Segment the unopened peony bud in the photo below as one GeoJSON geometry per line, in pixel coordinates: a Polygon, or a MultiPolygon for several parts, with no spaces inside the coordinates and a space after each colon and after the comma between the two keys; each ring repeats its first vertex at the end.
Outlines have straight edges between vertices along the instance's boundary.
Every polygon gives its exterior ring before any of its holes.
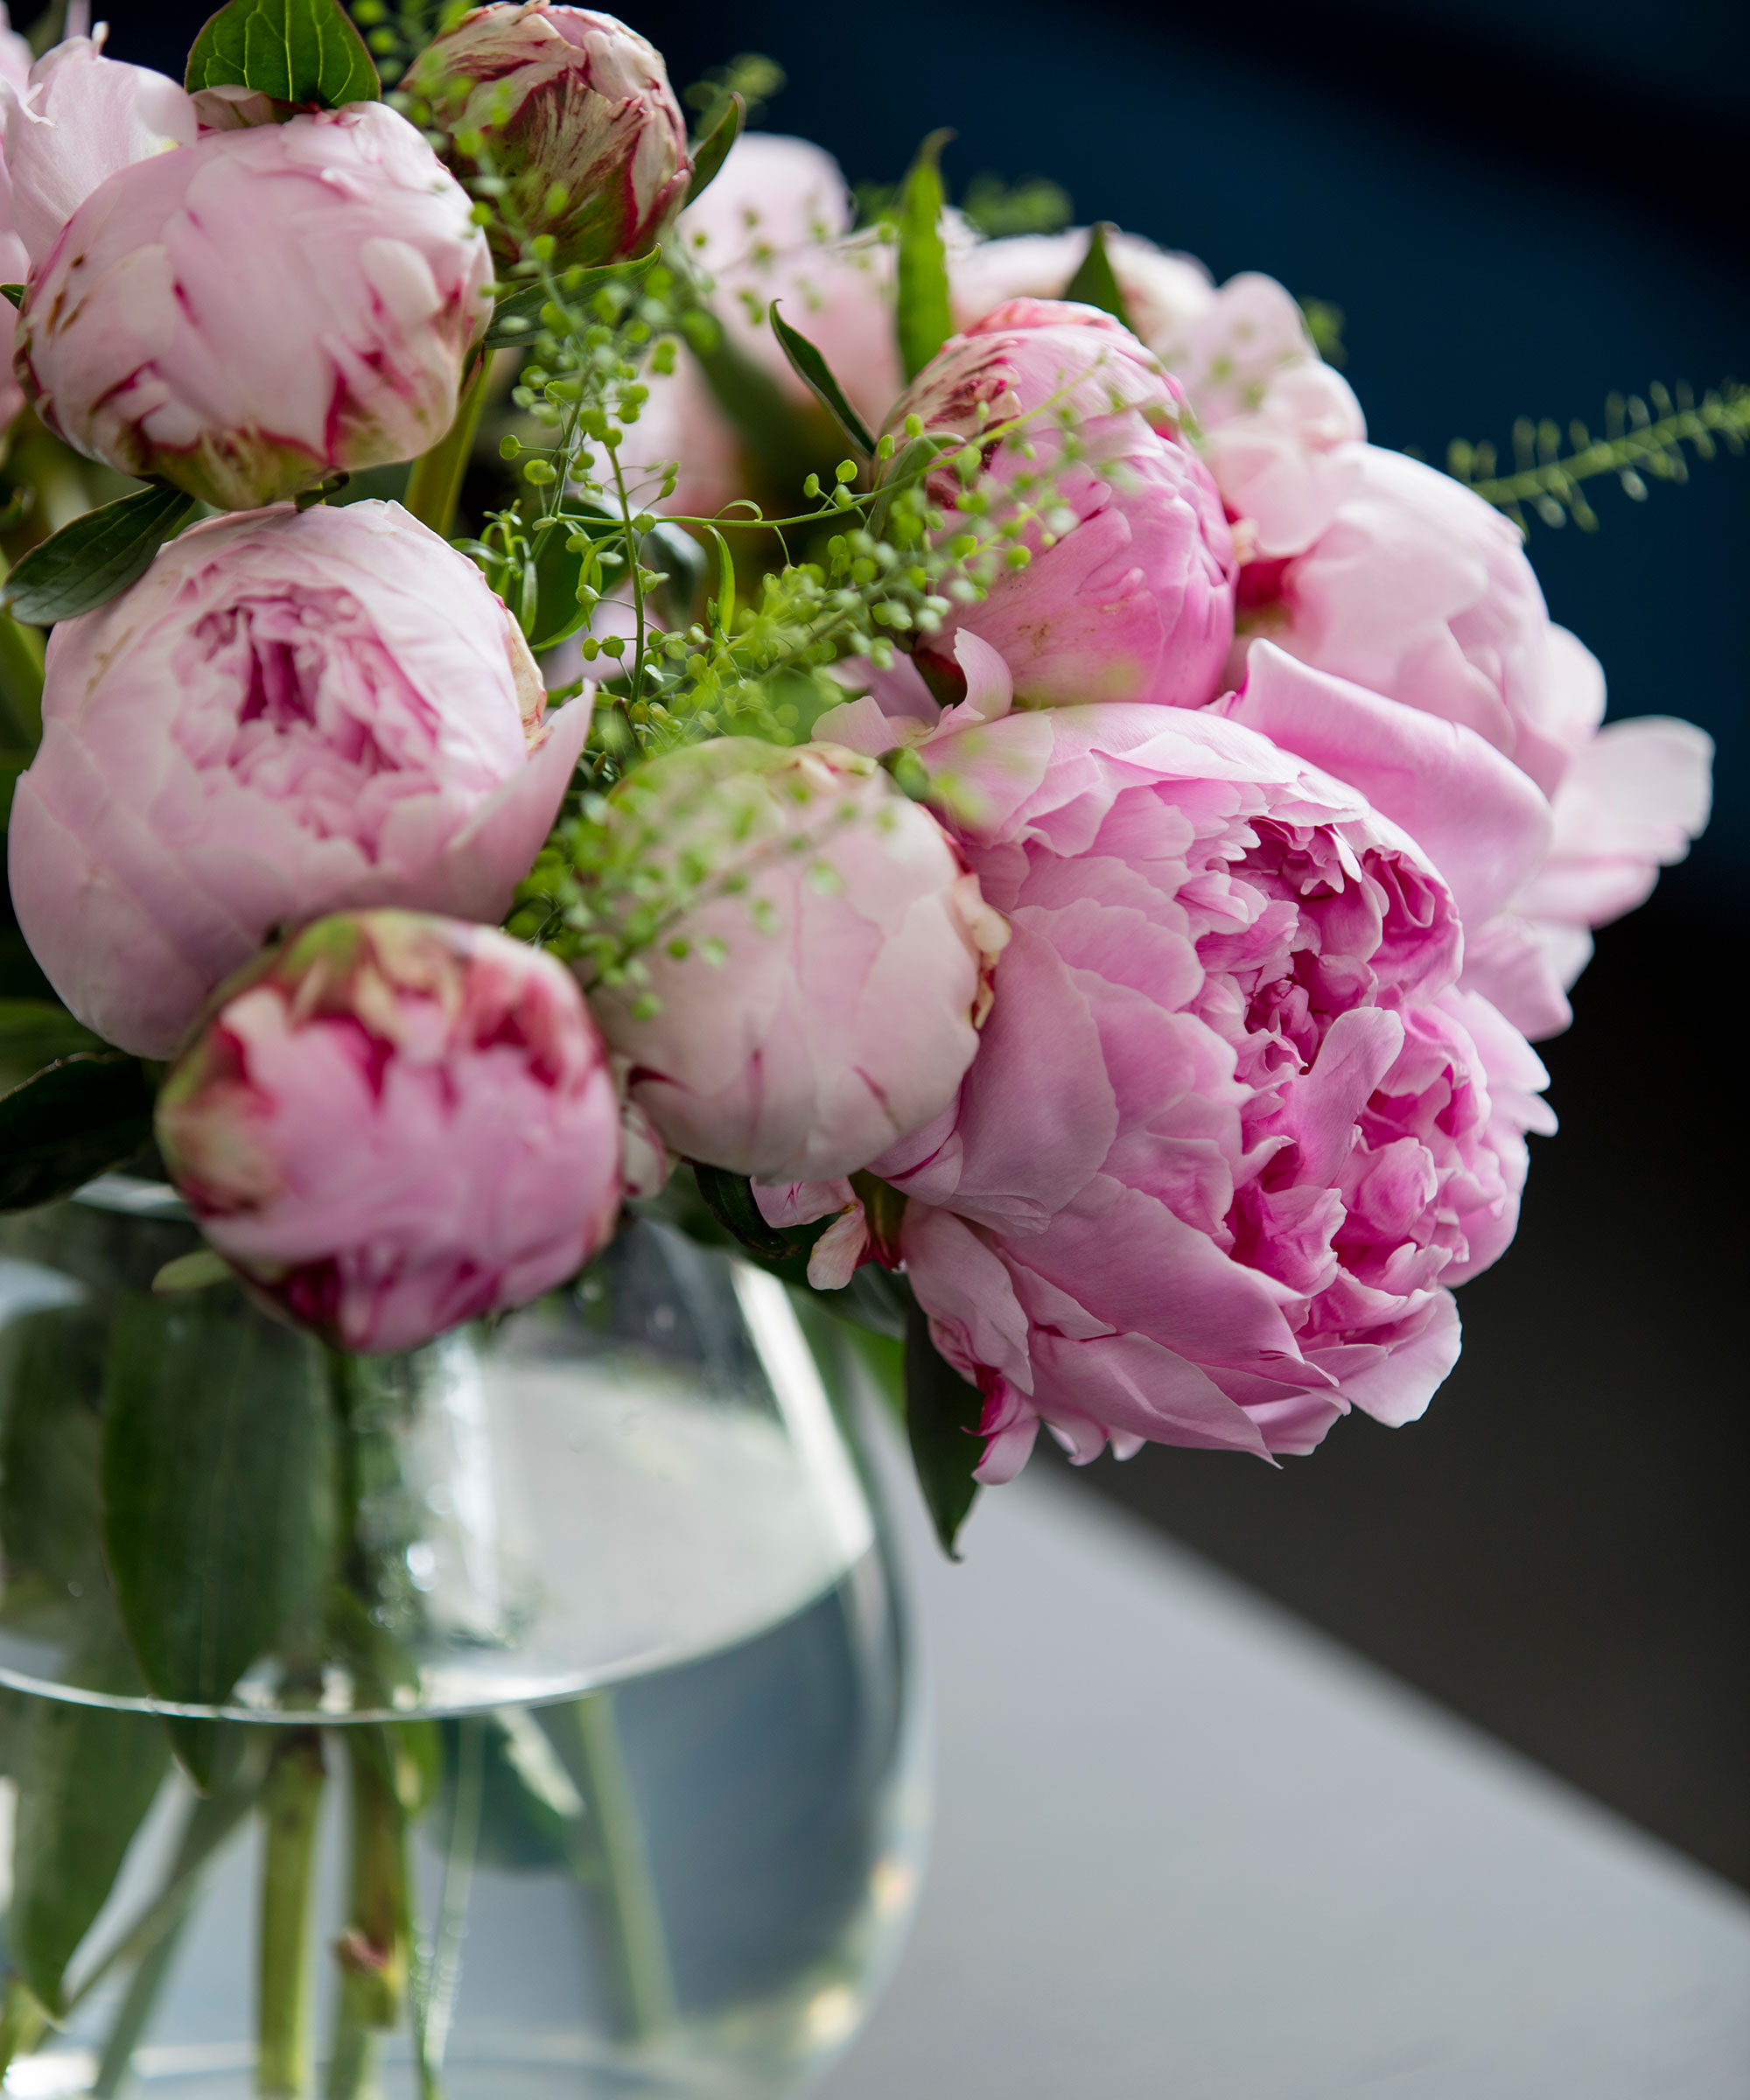
{"type": "Polygon", "coordinates": [[[735,737],[681,751],[642,767],[614,793],[609,809],[617,872],[603,884],[601,911],[640,945],[629,981],[596,984],[591,1003],[611,1043],[630,1060],[629,1091],[672,1149],[694,1158],[773,1180],[821,1180],[853,1171],[950,1102],[976,1047],[993,960],[1008,934],[934,817],[900,795],[873,761],[830,745],[791,751],[735,737]]]}
{"type": "Polygon", "coordinates": [[[464,365],[489,311],[490,256],[466,198],[411,125],[381,103],[361,103],[273,125],[218,132],[123,168],[88,196],[35,274],[20,317],[16,369],[38,415],[75,449],[130,473],[164,478],[222,508],[246,508],[290,495],[338,472],[412,458],[441,438],[453,421],[464,365]]]}
{"type": "Polygon", "coordinates": [[[10,838],[12,896],[25,937],[63,999],[106,1039],[141,1055],[167,1057],[211,990],[252,956],[271,929],[341,908],[390,903],[488,921],[502,917],[554,819],[587,726],[587,701],[543,720],[542,684],[520,633],[473,564],[395,504],[267,511],[202,523],[169,544],[133,588],[99,610],[56,626],[48,647],[42,747],[16,790],[10,838]]]}
{"type": "Polygon", "coordinates": [[[219,1251],[258,1290],[339,1348],[373,1354],[410,1350],[458,1323],[529,1301],[577,1272],[610,1235],[620,1200],[620,1110],[604,1046],[570,976],[554,960],[492,929],[387,910],[320,920],[232,982],[160,1092],[156,1130],[170,1173],[219,1251]]]}
{"type": "Polygon", "coordinates": [[[503,224],[493,235],[507,261],[517,259],[522,235],[551,235],[559,264],[599,265],[643,253],[683,196],[690,171],[685,126],[659,52],[612,16],[541,0],[478,8],[430,46],[417,65],[414,83],[430,100],[437,120],[456,140],[452,160],[465,173],[484,166],[509,186],[503,224]]]}
{"type": "Polygon", "coordinates": [[[927,434],[964,437],[978,447],[969,483],[953,463],[929,475],[929,496],[947,514],[949,540],[982,515],[1018,526],[1012,567],[997,555],[986,596],[919,647],[917,659],[954,680],[953,634],[962,626],[991,644],[1007,662],[1023,704],[1057,704],[1117,698],[1197,706],[1216,696],[1233,630],[1235,554],[1220,498],[1207,471],[1180,435],[1181,402],[1152,356],[1123,326],[1094,308],[1016,298],[948,342],[890,412],[887,427],[897,434],[915,416],[927,434]]]}

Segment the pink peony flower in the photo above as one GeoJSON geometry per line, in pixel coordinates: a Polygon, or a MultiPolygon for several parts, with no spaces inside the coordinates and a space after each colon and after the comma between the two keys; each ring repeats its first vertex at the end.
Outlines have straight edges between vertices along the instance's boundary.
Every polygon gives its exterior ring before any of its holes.
{"type": "Polygon", "coordinates": [[[464,362],[487,316],[491,260],[466,199],[411,125],[381,103],[364,103],[257,128],[219,131],[111,174],[77,208],[62,237],[38,264],[20,318],[16,369],[42,419],[78,450],[133,474],[164,477],[220,508],[244,508],[291,494],[335,472],[412,458],[442,436],[453,419],[464,362]]]}
{"type": "Polygon", "coordinates": [[[48,645],[43,745],[17,789],[10,836],[11,894],[32,949],[71,1009],[107,1039],[144,1056],[167,1056],[212,989],[251,956],[271,930],[348,906],[401,904],[486,921],[500,919],[550,828],[588,726],[586,702],[543,721],[542,685],[519,632],[472,563],[392,503],[286,508],[201,523],[165,547],[139,583],[102,608],[56,626],[48,645]]]}
{"type": "Polygon", "coordinates": [[[1511,1239],[1526,1168],[1525,1131],[1550,1129],[1536,1055],[1484,999],[1455,990],[1462,940],[1452,896],[1414,844],[1352,789],[1218,716],[1110,705],[1022,714],[946,729],[921,748],[936,780],[953,779],[967,858],[1013,929],[980,1052],[952,1108],[872,1165],[910,1198],[900,1245],[939,1348],[985,1392],[984,1478],[1005,1479],[1023,1462],[1040,1418],[1084,1460],[1110,1440],[1122,1455],[1147,1440],[1267,1453],[1308,1451],[1352,1404],[1392,1424],[1417,1417],[1456,1359],[1460,1329],[1449,1288],[1494,1261],[1511,1239]]]}
{"type": "MultiPolygon", "coordinates": [[[[1318,463],[1278,455],[1273,517],[1298,519],[1299,547],[1280,559],[1252,561],[1240,573],[1238,634],[1229,675],[1243,682],[1265,639],[1308,665],[1474,734],[1510,760],[1554,806],[1549,860],[1498,897],[1491,916],[1467,910],[1466,985],[1483,992],[1534,1040],[1559,1032],[1572,1018],[1565,994],[1592,953],[1591,931],[1646,900],[1660,866],[1682,859],[1709,815],[1712,741],[1688,724],[1659,718],[1601,727],[1606,689],[1599,663],[1572,635],[1552,623],[1516,527],[1461,484],[1419,463],[1369,445],[1340,443],[1354,476],[1326,515],[1318,463]]],[[[1236,712],[1288,748],[1351,781],[1442,860],[1428,825],[1438,813],[1402,809],[1365,738],[1347,740],[1340,756],[1326,742],[1323,702],[1307,699],[1317,682],[1293,688],[1278,659],[1270,670],[1268,719],[1243,700],[1236,712]]],[[[1231,507],[1249,500],[1216,456],[1213,465],[1231,507]]]]}
{"type": "Polygon", "coordinates": [[[550,956],[492,930],[413,914],[382,910],[321,920],[231,981],[166,1081],[157,1110],[157,1136],[171,1173],[214,1246],[256,1289],[338,1348],[372,1354],[406,1351],[465,1320],[526,1303],[576,1273],[611,1234],[620,1202],[620,1110],[604,1048],[570,975],[550,956]]]}
{"type": "Polygon", "coordinates": [[[601,882],[602,917],[620,935],[636,966],[629,980],[596,982],[591,1003],[607,1039],[628,1061],[628,1093],[675,1152],[770,1180],[829,1179],[854,1170],[948,1104],[973,1056],[987,1004],[989,966],[1005,934],[934,816],[900,795],[872,761],[827,745],[789,751],[752,738],[724,738],[650,761],[615,789],[609,806],[615,869],[601,882]]]}
{"type": "Polygon", "coordinates": [[[195,103],[176,81],[154,71],[103,58],[102,27],[94,37],[70,38],[50,50],[29,69],[27,80],[5,102],[5,155],[12,185],[14,220],[33,268],[42,268],[76,209],[110,177],[142,161],[195,141],[200,129],[195,103]]]}
{"type": "MultiPolygon", "coordinates": [[[[22,284],[28,273],[31,259],[18,230],[12,185],[6,161],[4,122],[0,122],[0,283],[22,284]]],[[[12,374],[11,365],[18,318],[9,301],[0,302],[0,457],[4,457],[6,432],[24,405],[24,395],[12,374]]],[[[0,3],[0,116],[10,107],[12,98],[27,86],[31,64],[29,46],[10,26],[5,6],[0,3]]]]}
{"type": "MultiPolygon", "coordinates": [[[[822,150],[800,139],[753,132],[738,139],[709,191],[679,217],[677,236],[712,283],[711,304],[733,348],[766,373],[800,419],[825,423],[812,396],[789,365],[766,319],[774,299],[780,303],[784,318],[816,344],[866,424],[878,429],[903,384],[892,321],[892,250],[869,235],[850,235],[851,202],[836,164],[822,150]]],[[[697,359],[683,349],[672,374],[648,374],[649,397],[621,452],[622,460],[649,472],[666,462],[678,462],[679,478],[668,507],[685,514],[711,514],[746,492],[752,468],[738,430],[717,402],[697,359]]],[[[844,442],[821,430],[826,447],[844,442]]]]}
{"type": "MultiPolygon", "coordinates": [[[[431,99],[439,121],[452,133],[479,134],[494,175],[509,184],[508,206],[527,234],[552,236],[559,264],[598,265],[645,253],[684,193],[691,170],[684,120],[671,90],[662,55],[651,44],[611,15],[541,0],[477,7],[429,46],[416,64],[414,85],[431,99]]],[[[508,229],[495,234],[506,262],[518,260],[522,242],[508,229]]],[[[457,150],[454,164],[471,173],[480,156],[457,150]]]]}
{"type": "MultiPolygon", "coordinates": [[[[1017,436],[982,440],[986,474],[1046,509],[1050,533],[1029,525],[1024,536],[1034,556],[1027,568],[999,570],[987,595],[919,646],[918,659],[953,680],[953,635],[963,627],[991,644],[1009,664],[1019,697],[1032,704],[1130,698],[1195,706],[1215,696],[1231,637],[1235,562],[1230,536],[1208,472],[1180,436],[1180,399],[1151,356],[1127,330],[1094,308],[1016,299],[948,341],[890,412],[894,430],[915,415],[926,431],[975,438],[985,427],[1027,417],[1017,436]],[[1064,461],[1066,430],[1081,448],[1072,462],[1064,461]]],[[[962,482],[951,466],[932,473],[928,489],[955,533],[962,482]]]]}

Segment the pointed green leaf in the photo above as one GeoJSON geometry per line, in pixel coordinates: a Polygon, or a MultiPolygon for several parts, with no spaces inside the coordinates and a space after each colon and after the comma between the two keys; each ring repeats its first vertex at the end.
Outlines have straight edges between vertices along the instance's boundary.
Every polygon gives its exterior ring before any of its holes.
{"type": "MultiPolygon", "coordinates": [[[[14,1759],[18,1768],[12,1900],[6,1921],[8,1956],[46,2007],[60,2012],[65,1970],[110,1894],[130,1844],[145,1816],[170,1765],[169,1744],[162,1722],[152,1714],[46,1699],[32,1701],[14,1759]]],[[[143,1690],[116,1628],[99,1652],[88,1653],[79,1666],[79,1681],[93,1690],[137,1698],[143,1690]]]]}
{"type": "Polygon", "coordinates": [[[315,104],[330,108],[381,98],[381,81],[365,42],[337,0],[231,0],[201,28],[190,52],[185,85],[191,94],[210,88],[237,84],[296,107],[315,104]]]}
{"type": "Polygon", "coordinates": [[[718,593],[714,603],[714,619],[718,630],[726,638],[732,636],[736,608],[736,581],[733,560],[728,542],[721,532],[714,527],[710,528],[718,559],[718,593]]]}
{"type": "Polygon", "coordinates": [[[199,507],[197,500],[178,490],[153,486],[86,513],[22,558],[0,592],[0,606],[21,620],[42,626],[91,611],[122,592],[146,570],[160,545],[175,535],[199,507]]]}
{"type": "Polygon", "coordinates": [[[718,175],[746,122],[746,102],[741,94],[731,92],[714,125],[691,146],[692,172],[685,202],[690,205],[697,201],[718,175]]]}
{"type": "MultiPolygon", "coordinates": [[[[550,298],[543,283],[536,283],[514,291],[498,301],[481,346],[486,351],[508,347],[525,347],[542,326],[542,314],[550,298]]],[[[566,301],[582,306],[608,283],[617,280],[632,284],[640,283],[660,259],[661,248],[653,248],[646,255],[620,262],[564,272],[559,280],[566,301]]]]}
{"type": "Polygon", "coordinates": [[[908,1323],[905,1361],[906,1415],[908,1437],[920,1483],[943,1550],[952,1559],[960,1559],[956,1541],[978,1492],[974,1474],[986,1447],[980,1432],[984,1399],[977,1389],[963,1380],[934,1348],[923,1310],[914,1304],[908,1323]]]}
{"type": "Polygon", "coordinates": [[[1088,244],[1082,260],[1061,295],[1064,299],[1096,307],[1119,320],[1127,328],[1135,328],[1131,315],[1115,274],[1107,245],[1107,236],[1117,230],[1108,222],[1098,222],[1090,230],[1088,244]]]}
{"type": "Polygon", "coordinates": [[[775,299],[770,307],[770,325],[793,369],[822,402],[852,444],[871,458],[874,455],[875,441],[847,398],[819,349],[782,319],[775,299]]]}
{"type": "Polygon", "coordinates": [[[320,1351],[306,1338],[257,1313],[235,1292],[214,1290],[164,1299],[130,1293],[116,1314],[106,1377],[103,1477],[108,1562],[120,1610],[146,1680],[158,1698],[183,1704],[222,1704],[245,1669],[301,1619],[313,1628],[338,1531],[335,1438],[320,1351]]]}
{"type": "Polygon", "coordinates": [[[8,299],[16,309],[21,307],[25,288],[24,284],[0,284],[0,295],[8,299]]]}
{"type": "Polygon", "coordinates": [[[953,332],[950,292],[941,223],[945,200],[939,164],[941,151],[955,135],[945,130],[932,133],[920,148],[906,181],[900,208],[896,325],[902,366],[908,382],[928,364],[953,332]]]}
{"type": "Polygon", "coordinates": [[[27,1209],[70,1194],[86,1181],[133,1157],[150,1138],[152,1096],[139,1060],[113,1051],[79,1054],[57,1060],[0,1098],[0,1211],[27,1209]]]}

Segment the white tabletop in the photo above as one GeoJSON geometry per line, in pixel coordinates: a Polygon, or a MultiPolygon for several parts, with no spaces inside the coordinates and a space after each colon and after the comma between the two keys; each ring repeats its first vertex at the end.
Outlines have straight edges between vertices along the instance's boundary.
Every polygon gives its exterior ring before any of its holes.
{"type": "Polygon", "coordinates": [[[906,1519],[939,1726],[937,1834],[929,1878],[908,1950],[865,2032],[824,2083],[819,2100],[1740,2100],[1750,2092],[1750,1902],[1726,1886],[1086,1493],[1032,1474],[984,1498],[966,1534],[966,1564],[948,1567],[906,1519]]]}

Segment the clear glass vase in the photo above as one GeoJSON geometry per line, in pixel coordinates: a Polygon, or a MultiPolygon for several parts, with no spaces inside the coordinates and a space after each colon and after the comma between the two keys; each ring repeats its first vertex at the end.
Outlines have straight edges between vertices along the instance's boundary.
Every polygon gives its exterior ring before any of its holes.
{"type": "Polygon", "coordinates": [[[631,1225],[571,1292],[402,1359],[338,1358],[254,1309],[231,1283],[199,1283],[198,1239],[161,1186],[109,1176],[74,1201],[0,1222],[0,1877],[7,1983],[0,2037],[9,2094],[296,2095],[512,2100],[614,2094],[761,2099],[802,2088],[854,2032],[897,1950],[918,1880],[927,1819],[916,1708],[893,1577],[872,1481],[780,1283],[653,1221],[631,1225]]]}

